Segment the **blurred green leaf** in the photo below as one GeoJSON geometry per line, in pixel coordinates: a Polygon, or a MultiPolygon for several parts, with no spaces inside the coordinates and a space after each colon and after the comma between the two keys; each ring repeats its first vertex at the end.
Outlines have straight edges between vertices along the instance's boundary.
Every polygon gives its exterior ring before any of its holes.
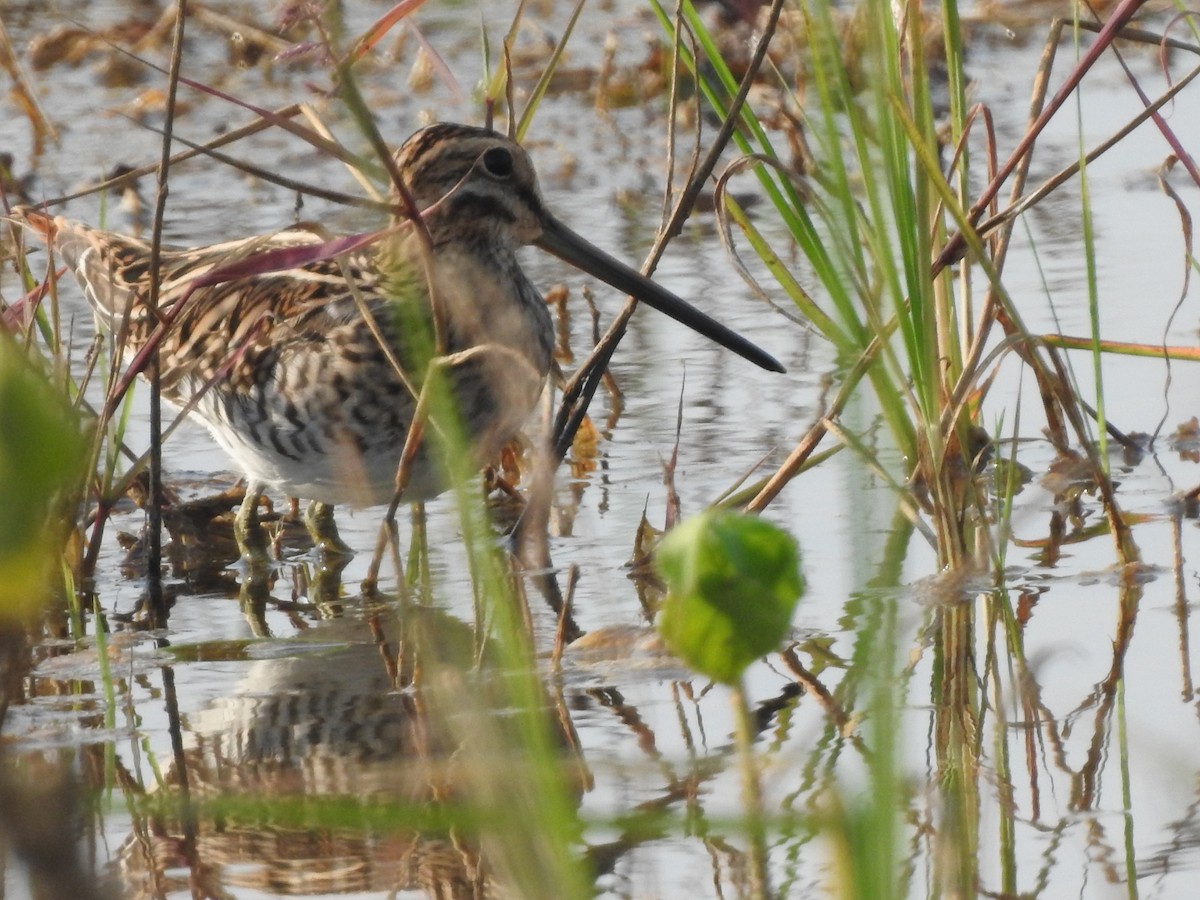
{"type": "Polygon", "coordinates": [[[749,664],[778,647],[788,633],[795,607],[806,586],[799,570],[799,548],[794,538],[782,529],[758,517],[726,510],[713,510],[684,522],[664,537],[657,551],[657,565],[670,590],[657,621],[659,630],[670,649],[703,675],[726,684],[735,683],[749,664]]]}
{"type": "Polygon", "coordinates": [[[49,522],[52,505],[62,490],[72,485],[79,472],[85,450],[79,423],[65,396],[57,392],[7,335],[0,335],[0,495],[4,498],[0,506],[0,619],[29,617],[35,613],[46,594],[47,579],[59,549],[49,522]]]}

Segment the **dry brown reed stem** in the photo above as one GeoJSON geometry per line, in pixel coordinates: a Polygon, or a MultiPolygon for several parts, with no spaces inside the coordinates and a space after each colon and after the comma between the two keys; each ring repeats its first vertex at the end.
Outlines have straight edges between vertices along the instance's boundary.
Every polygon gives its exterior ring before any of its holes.
{"type": "Polygon", "coordinates": [[[780,655],[786,667],[807,692],[814,696],[834,724],[840,736],[851,741],[858,750],[865,756],[869,755],[858,732],[857,721],[845,711],[833,695],[816,676],[802,664],[794,644],[781,651],[780,655]]]}
{"type": "MultiPolygon", "coordinates": [[[[314,185],[308,182],[290,178],[275,171],[218,151],[206,149],[208,145],[200,145],[176,135],[174,142],[193,148],[208,158],[256,179],[282,187],[289,191],[329,201],[341,205],[388,214],[396,212],[394,206],[385,202],[314,185]]],[[[353,165],[356,161],[342,159],[348,165],[353,165]]],[[[148,130],[157,131],[153,126],[145,125],[148,130]]],[[[120,180],[128,179],[129,175],[123,175],[120,180]]]]}
{"type": "MultiPolygon", "coordinates": [[[[216,149],[277,125],[277,122],[259,117],[253,121],[203,144],[188,144],[189,149],[170,156],[170,164],[175,165],[201,155],[213,156],[216,149]]],[[[160,162],[144,165],[69,194],[41,201],[38,208],[55,206],[102,191],[120,190],[133,184],[142,177],[157,172],[160,162]]],[[[302,112],[302,104],[293,104],[271,113],[273,119],[290,118],[302,112]]],[[[230,158],[222,156],[216,157],[223,162],[230,158]]],[[[188,143],[177,136],[179,143],[188,143]]]]}
{"type": "MultiPolygon", "coordinates": [[[[998,300],[994,283],[990,286],[961,366],[962,375],[952,391],[939,423],[940,430],[945,434],[957,421],[976,384],[991,327],[995,323],[998,300]]],[[[978,103],[967,115],[960,140],[947,171],[956,169],[965,150],[977,119],[983,122],[989,174],[993,175],[998,167],[996,134],[990,109],[978,103]]],[[[992,250],[993,266],[998,278],[1003,269],[1003,261],[1007,252],[1011,230],[1010,225],[1004,232],[993,239],[992,250]]],[[[1016,184],[1022,184],[1028,167],[1028,163],[1017,173],[1016,184]]],[[[1035,99],[1039,91],[1035,88],[1035,99]]]]}
{"type": "Polygon", "coordinates": [[[271,32],[198,3],[191,3],[187,13],[195,22],[206,25],[213,29],[221,32],[231,39],[239,38],[245,42],[258,44],[275,54],[285,53],[294,46],[291,42],[271,32]]]}
{"type": "MultiPolygon", "coordinates": [[[[1187,203],[1170,182],[1169,175],[1179,160],[1173,153],[1159,168],[1157,178],[1160,189],[1174,204],[1184,239],[1184,245],[1181,257],[1183,277],[1177,300],[1163,328],[1162,347],[1166,346],[1167,336],[1176,317],[1184,307],[1190,290],[1192,262],[1194,258],[1194,227],[1193,218],[1187,203]]],[[[1169,393],[1173,378],[1171,357],[1164,352],[1163,357],[1166,373],[1165,383],[1163,387],[1164,411],[1150,439],[1154,443],[1165,424],[1170,413],[1169,393]]]]}
{"type": "MultiPolygon", "coordinates": [[[[509,556],[504,560],[507,564],[509,583],[508,597],[516,604],[521,621],[520,633],[530,639],[529,652],[533,653],[532,640],[534,629],[532,613],[524,580],[514,558],[509,556]]],[[[475,591],[475,633],[477,644],[476,664],[481,668],[485,662],[486,638],[490,626],[494,627],[493,620],[489,615],[480,592],[475,591]]]]}
{"type": "Polygon", "coordinates": [[[560,672],[563,652],[568,641],[568,623],[572,620],[571,612],[573,605],[575,591],[579,582],[580,572],[578,565],[573,564],[568,568],[566,588],[558,618],[554,645],[551,656],[551,667],[556,672],[560,672]]]}
{"type": "Polygon", "coordinates": [[[52,121],[45,114],[38,101],[36,91],[31,89],[22,67],[19,55],[14,48],[2,17],[0,17],[0,68],[7,72],[12,83],[9,94],[30,120],[34,144],[32,155],[39,158],[43,150],[46,138],[58,141],[58,133],[52,121]]]}
{"type": "MultiPolygon", "coordinates": [[[[361,588],[366,592],[374,592],[378,585],[378,578],[384,554],[389,546],[398,547],[398,533],[395,522],[404,492],[410,481],[412,468],[424,437],[425,427],[429,421],[428,410],[428,390],[430,379],[429,375],[416,397],[416,403],[397,468],[396,487],[380,527],[380,531],[373,556],[361,588]]],[[[398,552],[393,552],[393,560],[398,583],[403,583],[404,578],[398,552]]],[[[436,363],[436,359],[430,366],[430,376],[436,363]]]]}
{"type": "Polygon", "coordinates": [[[896,326],[897,320],[893,317],[884,327],[883,332],[874,337],[849,371],[828,409],[822,411],[794,449],[758,493],[744,508],[746,512],[757,513],[763,510],[801,470],[805,462],[818,447],[828,431],[828,423],[837,418],[871,365],[896,326]]]}
{"type": "Polygon", "coordinates": [[[1190,704],[1193,700],[1195,692],[1191,671],[1189,629],[1190,605],[1187,596],[1182,545],[1182,521],[1183,505],[1175,502],[1171,514],[1172,538],[1172,570],[1175,593],[1175,602],[1174,609],[1179,631],[1179,646],[1182,702],[1190,704]]]}
{"type": "MultiPolygon", "coordinates": [[[[557,676],[553,681],[552,699],[555,721],[566,745],[565,751],[561,754],[565,766],[570,766],[575,774],[567,776],[569,782],[579,787],[583,792],[591,792],[595,786],[594,776],[588,765],[583,746],[572,716],[570,704],[566,700],[562,678],[557,676]]],[[[562,673],[556,669],[557,675],[562,673]]]]}
{"type": "MultiPolygon", "coordinates": [[[[299,138],[317,150],[333,158],[374,173],[397,174],[389,152],[381,159],[382,169],[367,159],[351,152],[337,142],[314,130],[293,120],[294,116],[283,116],[255,105],[214,87],[180,75],[178,82],[199,92],[252,112],[268,125],[273,125],[299,138]]],[[[368,134],[369,141],[377,148],[382,142],[369,115],[363,120],[362,115],[365,108],[349,75],[348,62],[335,59],[335,68],[342,87],[349,83],[349,93],[343,93],[343,100],[367,132],[374,131],[374,137],[368,134]]],[[[114,51],[127,57],[140,65],[165,75],[167,71],[151,61],[143,58],[109,41],[104,40],[114,51]]],[[[312,17],[313,22],[333,57],[332,44],[320,18],[312,17]]],[[[406,195],[401,187],[401,200],[411,200],[406,195]]],[[[405,209],[412,209],[410,202],[405,209]]]]}
{"type": "MultiPolygon", "coordinates": [[[[624,410],[624,394],[611,370],[606,366],[602,380],[609,397],[609,415],[604,425],[610,430],[615,428],[624,410]]],[[[594,294],[589,285],[584,285],[581,291],[581,295],[588,308],[591,319],[592,333],[591,339],[593,347],[599,343],[602,337],[600,322],[600,312],[595,302],[594,294]]],[[[564,303],[564,314],[568,313],[564,303]]]]}

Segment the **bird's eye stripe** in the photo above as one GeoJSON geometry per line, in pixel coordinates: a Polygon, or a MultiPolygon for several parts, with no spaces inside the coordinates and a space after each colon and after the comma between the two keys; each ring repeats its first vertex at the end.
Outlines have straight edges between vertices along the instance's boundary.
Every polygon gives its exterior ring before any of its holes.
{"type": "Polygon", "coordinates": [[[410,179],[416,183],[435,183],[446,180],[449,176],[466,172],[481,159],[477,148],[456,149],[449,151],[429,154],[429,159],[412,167],[413,173],[410,179]]]}
{"type": "Polygon", "coordinates": [[[508,205],[496,198],[484,195],[469,193],[465,193],[454,196],[452,210],[453,215],[471,217],[477,220],[489,220],[505,222],[510,225],[516,221],[516,215],[508,205]]]}

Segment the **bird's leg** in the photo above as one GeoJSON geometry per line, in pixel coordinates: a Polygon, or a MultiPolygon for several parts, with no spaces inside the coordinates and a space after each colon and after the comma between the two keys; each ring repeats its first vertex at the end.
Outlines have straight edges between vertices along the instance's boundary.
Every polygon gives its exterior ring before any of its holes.
{"type": "Polygon", "coordinates": [[[305,514],[305,525],[319,552],[326,557],[348,557],[353,555],[353,550],[340,538],[333,516],[333,505],[315,500],[310,502],[305,514]]]}
{"type": "Polygon", "coordinates": [[[255,483],[251,483],[247,485],[245,496],[236,515],[234,523],[234,531],[241,557],[249,562],[267,562],[269,542],[258,517],[258,505],[262,494],[261,487],[255,483]]]}

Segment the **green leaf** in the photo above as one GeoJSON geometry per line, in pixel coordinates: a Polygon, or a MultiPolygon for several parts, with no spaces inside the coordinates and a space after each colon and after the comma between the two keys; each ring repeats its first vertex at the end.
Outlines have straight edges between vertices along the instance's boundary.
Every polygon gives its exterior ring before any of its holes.
{"type": "Polygon", "coordinates": [[[669,649],[699,672],[716,681],[731,684],[737,682],[748,665],[778,647],[788,633],[795,607],[806,586],[799,570],[799,548],[793,536],[761,518],[727,510],[713,510],[683,522],[664,538],[657,551],[657,565],[670,590],[657,621],[659,630],[669,649]]]}
{"type": "Polygon", "coordinates": [[[8,337],[0,333],[0,498],[0,620],[10,617],[21,619],[34,615],[45,593],[47,578],[58,550],[49,519],[58,493],[78,480],[85,451],[78,420],[63,394],[57,392],[8,337]]]}

